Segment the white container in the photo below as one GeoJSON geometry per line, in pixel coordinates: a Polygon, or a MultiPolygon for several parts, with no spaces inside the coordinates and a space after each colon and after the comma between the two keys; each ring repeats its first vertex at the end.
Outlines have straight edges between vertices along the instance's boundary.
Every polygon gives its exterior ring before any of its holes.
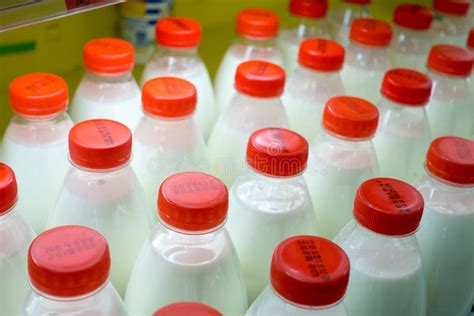
{"type": "Polygon", "coordinates": [[[474,300],[474,206],[474,142],[466,139],[455,137],[442,137],[433,141],[427,155],[426,166],[427,175],[422,176],[415,184],[425,199],[425,212],[417,235],[422,253],[423,265],[427,283],[427,315],[448,315],[456,316],[467,315],[474,300]]]}
{"type": "Polygon", "coordinates": [[[106,239],[96,231],[82,226],[62,226],[43,232],[33,241],[28,252],[28,269],[30,276],[31,290],[24,303],[20,315],[24,316],[49,315],[111,315],[124,316],[128,314],[119,295],[108,279],[111,264],[108,244],[106,239]]]}
{"type": "Polygon", "coordinates": [[[195,118],[200,131],[206,140],[212,129],[217,115],[217,111],[212,84],[206,66],[198,53],[198,49],[201,39],[201,26],[197,21],[185,18],[175,17],[161,19],[156,26],[156,39],[158,46],[156,51],[150,61],[146,64],[141,82],[142,86],[147,80],[163,76],[169,76],[181,78],[190,81],[196,88],[198,95],[198,100],[195,118]]]}
{"type": "Polygon", "coordinates": [[[323,238],[312,236],[295,236],[281,242],[273,253],[271,265],[271,285],[267,287],[252,305],[245,316],[265,316],[269,315],[282,316],[344,316],[349,315],[342,301],[349,280],[350,266],[349,259],[343,250],[332,242],[323,238]]]}
{"type": "Polygon", "coordinates": [[[470,0],[463,0],[459,1],[453,0],[433,0],[433,8],[435,12],[435,16],[431,32],[433,44],[449,44],[464,47],[467,34],[469,33],[469,30],[473,25],[472,17],[468,15],[469,8],[470,4],[470,0]]]}
{"type": "Polygon", "coordinates": [[[431,141],[429,124],[426,115],[425,106],[430,97],[432,83],[428,76],[413,70],[396,68],[386,72],[381,88],[382,100],[377,104],[380,114],[378,129],[373,141],[376,149],[380,168],[380,174],[385,177],[395,178],[410,183],[417,179],[424,173],[423,164],[427,150],[431,141]]]}
{"type": "Polygon", "coordinates": [[[201,303],[193,302],[180,302],[176,303],[170,304],[156,311],[152,316],[183,316],[187,315],[206,316],[223,316],[220,312],[209,306],[201,303]]]}
{"type": "Polygon", "coordinates": [[[240,269],[238,257],[224,224],[227,216],[228,196],[226,187],[219,179],[203,173],[188,172],[175,174],[164,181],[160,188],[158,200],[158,208],[159,222],[149,238],[145,243],[134,267],[128,286],[125,301],[131,315],[149,315],[157,309],[174,302],[193,301],[210,305],[227,315],[243,315],[247,308],[247,299],[240,269]]]}
{"type": "Polygon", "coordinates": [[[48,221],[48,227],[70,224],[75,224],[94,228],[106,237],[111,250],[111,257],[114,262],[111,269],[111,281],[117,289],[119,293],[123,296],[132,267],[143,243],[151,230],[153,224],[151,212],[148,207],[146,198],[133,170],[129,164],[131,155],[132,137],[131,133],[125,125],[114,121],[106,120],[89,120],[75,125],[71,130],[69,138],[69,154],[72,165],[65,180],[53,211],[48,221]]]}
{"type": "Polygon", "coordinates": [[[316,235],[316,221],[308,189],[302,175],[306,167],[308,155],[308,144],[303,137],[289,130],[278,128],[266,128],[254,132],[248,142],[246,161],[248,165],[247,172],[238,178],[231,188],[229,196],[229,216],[227,227],[236,248],[240,260],[249,299],[252,303],[269,283],[270,265],[273,251],[278,244],[285,239],[296,235],[307,234],[316,235]]]}
{"type": "Polygon", "coordinates": [[[71,105],[70,114],[75,123],[90,119],[109,119],[118,121],[126,125],[132,130],[136,127],[141,116],[140,106],[141,102],[141,96],[139,87],[132,74],[135,61],[134,49],[132,45],[126,41],[120,39],[110,38],[101,38],[90,41],[85,44],[83,52],[84,67],[87,71],[85,75],[82,79],[77,89],[71,105]]]}
{"type": "Polygon", "coordinates": [[[191,170],[196,171],[207,171],[208,165],[205,142],[195,123],[193,114],[196,108],[197,96],[196,90],[190,82],[182,79],[170,77],[160,77],[147,81],[144,86],[142,94],[144,114],[134,134],[134,144],[132,165],[140,181],[149,201],[152,210],[156,209],[157,194],[159,186],[169,176],[178,172],[191,170]]]}
{"type": "Polygon", "coordinates": [[[237,70],[235,86],[239,93],[234,96],[230,105],[218,120],[208,141],[208,151],[211,167],[211,171],[229,187],[234,181],[245,169],[245,151],[249,137],[256,130],[267,127],[287,127],[288,122],[280,96],[283,92],[285,80],[285,71],[277,65],[262,61],[249,61],[240,65],[237,70]]]}
{"type": "Polygon", "coordinates": [[[337,96],[344,95],[344,90],[339,71],[343,65],[345,52],[343,47],[333,41],[322,39],[309,39],[304,41],[301,45],[299,56],[299,67],[293,72],[289,76],[282,99],[289,121],[291,129],[299,133],[309,141],[313,140],[316,135],[320,133],[321,129],[319,122],[321,122],[323,109],[327,101],[331,98],[337,96]]]}
{"type": "Polygon", "coordinates": [[[305,176],[312,199],[316,215],[318,232],[321,236],[331,239],[352,219],[352,205],[357,188],[362,182],[379,174],[379,170],[376,152],[371,139],[376,131],[379,116],[377,108],[369,102],[353,97],[336,97],[328,101],[323,114],[323,129],[321,133],[310,145],[310,155],[305,176]]]}
{"type": "Polygon", "coordinates": [[[339,0],[336,5],[335,8],[330,10],[329,18],[331,37],[337,42],[346,47],[350,44],[349,38],[350,28],[353,20],[361,18],[367,18],[371,16],[371,11],[370,13],[369,7],[371,0],[339,0]]]}
{"type": "Polygon", "coordinates": [[[218,113],[222,113],[229,105],[233,97],[237,92],[234,87],[234,83],[237,69],[240,64],[246,61],[253,60],[261,60],[270,62],[278,65],[283,66],[283,61],[281,53],[276,43],[276,37],[278,33],[278,28],[279,20],[277,15],[271,11],[260,9],[246,9],[239,12],[236,21],[236,30],[238,34],[238,38],[233,42],[226,52],[220,64],[214,79],[214,87],[216,98],[218,113]]]}
{"type": "Polygon", "coordinates": [[[374,103],[378,101],[379,97],[379,90],[375,87],[379,87],[386,71],[391,68],[391,64],[389,54],[389,46],[392,36],[392,29],[389,24],[380,20],[372,19],[357,19],[352,23],[350,37],[351,42],[347,47],[345,61],[341,74],[346,94],[364,99],[374,103]]]}
{"type": "Polygon", "coordinates": [[[339,234],[334,240],[346,251],[351,263],[351,267],[349,284],[344,301],[350,316],[385,315],[425,315],[426,309],[426,284],[423,274],[420,250],[415,234],[423,213],[423,197],[415,188],[405,182],[388,178],[373,178],[363,183],[357,191],[354,203],[354,219],[339,234]]]}
{"type": "Polygon", "coordinates": [[[66,112],[68,101],[68,90],[66,82],[60,77],[45,73],[33,73],[16,78],[10,85],[10,102],[14,114],[3,137],[2,152],[2,161],[12,167],[19,183],[19,194],[21,198],[18,204],[18,211],[36,232],[41,232],[45,227],[48,216],[53,207],[69,166],[67,159],[67,145],[68,133],[73,124],[66,112]]]}

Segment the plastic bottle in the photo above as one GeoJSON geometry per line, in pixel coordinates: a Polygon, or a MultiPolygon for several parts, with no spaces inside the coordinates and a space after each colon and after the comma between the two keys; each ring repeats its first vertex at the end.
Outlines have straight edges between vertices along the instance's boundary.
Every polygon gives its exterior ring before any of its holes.
{"type": "Polygon", "coordinates": [[[345,62],[341,74],[346,94],[362,98],[374,103],[378,101],[379,97],[379,91],[373,87],[379,87],[386,71],[391,68],[391,64],[389,56],[389,47],[392,36],[392,28],[388,23],[375,19],[358,19],[353,21],[350,33],[350,37],[351,43],[347,46],[345,62]]]}
{"type": "Polygon", "coordinates": [[[249,299],[251,303],[269,283],[269,269],[273,250],[283,239],[302,234],[316,234],[316,221],[308,189],[302,175],[306,167],[308,155],[308,143],[303,137],[287,129],[275,128],[266,128],[254,132],[248,142],[246,159],[248,167],[246,173],[238,178],[230,190],[229,199],[230,209],[227,227],[234,243],[240,260],[249,299]]]}
{"type": "Polygon", "coordinates": [[[245,316],[265,316],[269,315],[282,316],[344,316],[348,315],[345,307],[342,301],[349,281],[350,265],[349,259],[345,253],[339,246],[324,238],[312,236],[295,236],[281,242],[273,253],[271,264],[271,285],[264,290],[247,312],[245,316]]]}
{"type": "Polygon", "coordinates": [[[339,72],[343,65],[345,52],[343,47],[333,41],[322,39],[309,39],[304,41],[301,45],[299,56],[299,67],[289,76],[282,99],[289,121],[291,129],[303,135],[307,140],[311,141],[321,130],[320,126],[314,122],[320,122],[325,103],[331,98],[337,96],[344,95],[344,90],[341,78],[339,72]]]}
{"type": "Polygon", "coordinates": [[[425,155],[431,141],[429,123],[426,115],[425,106],[428,102],[431,94],[432,82],[427,76],[414,70],[395,68],[386,73],[381,86],[382,99],[377,105],[380,111],[380,116],[377,134],[374,138],[374,144],[376,149],[382,176],[394,178],[410,183],[417,179],[424,173],[423,164],[425,155]]]}
{"type": "Polygon", "coordinates": [[[217,175],[229,188],[245,168],[245,151],[249,137],[256,130],[267,127],[287,127],[288,123],[287,117],[280,97],[283,92],[285,81],[285,72],[280,66],[263,61],[247,61],[238,67],[235,78],[235,86],[238,92],[232,100],[230,105],[221,116],[214,127],[208,142],[208,152],[211,165],[211,171],[217,175]]]}
{"type": "MultiPolygon", "coordinates": [[[[474,56],[474,28],[472,28],[469,34],[467,42],[467,48],[474,56]]],[[[474,78],[471,71],[471,75],[468,79],[469,86],[471,98],[471,101],[473,97],[474,99],[474,78]]],[[[473,121],[473,126],[472,135],[473,135],[472,139],[474,139],[474,102],[471,102],[471,111],[473,116],[472,123],[473,121]]],[[[474,5],[473,7],[473,17],[474,15],[474,5]]]]}
{"type": "Polygon", "coordinates": [[[158,45],[157,50],[152,58],[146,65],[142,78],[142,86],[147,80],[158,77],[167,76],[178,77],[190,81],[195,87],[198,93],[198,100],[195,118],[200,131],[206,140],[215,122],[217,111],[212,84],[206,67],[198,52],[198,47],[201,41],[201,25],[196,21],[191,19],[179,17],[168,17],[160,20],[156,25],[156,40],[158,45]]]}
{"type": "Polygon", "coordinates": [[[127,315],[124,304],[119,295],[108,279],[111,263],[108,244],[106,239],[96,231],[87,227],[79,226],[62,226],[42,232],[32,243],[28,253],[28,271],[30,276],[31,290],[22,308],[20,315],[85,315],[127,315]]]}
{"type": "Polygon", "coordinates": [[[317,229],[321,236],[331,239],[352,219],[351,208],[356,190],[362,182],[378,175],[379,171],[376,152],[371,139],[375,134],[377,127],[379,116],[377,108],[367,101],[353,97],[342,96],[333,98],[328,101],[324,110],[322,122],[323,130],[310,145],[310,153],[307,170],[305,176],[311,196],[317,219],[317,229]]]}
{"type": "Polygon", "coordinates": [[[34,237],[34,233],[31,228],[16,210],[18,191],[15,175],[12,169],[3,163],[0,163],[0,281],[0,315],[17,315],[28,292],[29,286],[26,266],[28,247],[34,237]]]}
{"type": "Polygon", "coordinates": [[[223,316],[220,312],[209,306],[201,303],[193,302],[180,302],[171,304],[170,304],[160,309],[153,314],[153,316],[183,316],[187,315],[200,316],[223,316]]]}
{"type": "Polygon", "coordinates": [[[371,14],[369,7],[371,0],[339,0],[335,6],[335,8],[330,10],[329,18],[330,26],[331,37],[336,41],[342,45],[346,47],[350,44],[349,37],[350,30],[353,20],[363,18],[369,18],[371,14]]]}
{"type": "Polygon", "coordinates": [[[80,83],[73,99],[70,111],[71,116],[75,123],[90,119],[99,119],[97,118],[116,120],[128,126],[131,130],[135,129],[141,116],[140,105],[140,89],[132,74],[134,63],[134,49],[132,45],[126,41],[114,38],[100,38],[87,42],[84,47],[83,54],[84,67],[87,71],[80,83]]]}
{"type": "Polygon", "coordinates": [[[441,137],[433,141],[427,154],[425,166],[427,172],[415,184],[425,199],[425,210],[419,231],[417,235],[422,253],[423,267],[427,282],[427,315],[439,316],[448,314],[454,316],[467,315],[474,300],[474,229],[474,142],[463,138],[455,137],[441,137]]]}
{"type": "Polygon", "coordinates": [[[247,299],[240,269],[238,257],[224,224],[227,216],[228,196],[226,187],[220,180],[207,174],[195,172],[177,173],[166,179],[159,188],[158,207],[159,223],[145,243],[134,267],[128,286],[125,301],[131,315],[149,315],[158,308],[174,302],[187,301],[194,301],[210,305],[227,315],[243,315],[247,308],[247,299]]]}
{"type": "Polygon", "coordinates": [[[134,134],[134,154],[132,165],[140,181],[150,203],[151,208],[155,210],[158,189],[164,179],[175,173],[188,170],[195,170],[207,171],[208,165],[205,142],[201,134],[197,129],[193,115],[196,107],[197,97],[196,88],[189,82],[182,79],[170,77],[160,77],[146,81],[142,91],[142,99],[144,115],[134,134]]]}
{"type": "Polygon", "coordinates": [[[236,30],[238,37],[231,45],[228,49],[217,71],[215,78],[214,83],[218,112],[221,113],[228,107],[233,97],[238,92],[234,88],[234,80],[237,69],[240,64],[246,61],[253,60],[261,60],[270,62],[278,65],[283,66],[283,60],[280,50],[277,45],[276,40],[279,24],[279,19],[277,15],[271,11],[260,9],[246,9],[239,12],[236,22],[236,30]]]}
{"type": "Polygon", "coordinates": [[[143,243],[151,230],[153,223],[151,213],[148,207],[146,197],[132,168],[129,164],[131,156],[132,136],[128,128],[124,125],[114,121],[97,119],[86,121],[76,124],[71,130],[69,137],[69,151],[71,166],[48,222],[49,227],[71,224],[76,224],[94,228],[106,237],[111,250],[111,258],[114,263],[111,269],[111,281],[119,292],[123,296],[132,267],[143,243]]]}
{"type": "Polygon", "coordinates": [[[426,284],[423,274],[420,250],[415,234],[422,216],[424,203],[421,194],[412,186],[404,182],[389,178],[374,178],[363,183],[356,192],[354,203],[354,219],[335,237],[335,242],[343,248],[349,257],[351,264],[349,285],[344,301],[350,316],[385,315],[425,315],[426,309],[426,284]]]}
{"type": "Polygon", "coordinates": [[[466,37],[473,23],[468,14],[470,4],[470,0],[433,0],[433,8],[435,12],[435,16],[432,29],[432,40],[433,44],[447,44],[460,46],[464,47],[466,37]]]}
{"type": "Polygon", "coordinates": [[[36,232],[41,232],[45,227],[48,216],[53,207],[68,169],[67,154],[67,141],[68,133],[73,124],[66,112],[69,99],[67,84],[63,79],[55,75],[46,73],[32,73],[17,78],[10,83],[10,102],[13,116],[3,137],[2,152],[2,160],[14,169],[19,186],[19,194],[21,198],[18,204],[18,211],[36,232]]]}

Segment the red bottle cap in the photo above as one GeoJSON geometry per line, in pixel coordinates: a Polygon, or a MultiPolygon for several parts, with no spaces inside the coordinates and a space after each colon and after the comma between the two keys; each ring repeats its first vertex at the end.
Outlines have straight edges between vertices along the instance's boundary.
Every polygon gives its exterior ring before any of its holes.
{"type": "Polygon", "coordinates": [[[289,9],[292,14],[299,16],[313,18],[321,18],[326,16],[328,8],[328,0],[290,0],[290,5],[289,9]]]}
{"type": "Polygon", "coordinates": [[[334,41],[323,39],[307,39],[302,42],[299,52],[299,62],[302,66],[319,71],[336,71],[341,69],[344,61],[345,51],[343,47],[334,41]]]}
{"type": "Polygon", "coordinates": [[[97,73],[114,74],[118,74],[130,71],[133,69],[135,60],[134,51],[134,47],[128,42],[124,40],[115,38],[100,38],[89,41],[85,45],[83,51],[83,59],[85,68],[89,71],[97,73]]]}
{"type": "Polygon", "coordinates": [[[449,45],[436,45],[431,48],[428,58],[428,67],[433,70],[449,75],[468,76],[470,75],[472,70],[472,66],[474,59],[473,54],[463,48],[455,46],[449,45]]]}
{"type": "Polygon", "coordinates": [[[300,305],[313,306],[323,306],[333,304],[342,299],[346,291],[349,279],[350,267],[349,259],[344,250],[334,243],[324,238],[313,236],[295,236],[281,242],[276,248],[273,254],[271,266],[271,284],[274,290],[287,300],[300,305]]]}
{"type": "Polygon", "coordinates": [[[129,129],[123,124],[115,121],[102,119],[95,119],[81,122],[77,124],[70,130],[69,137],[69,152],[71,161],[78,166],[90,169],[112,169],[123,165],[129,162],[131,156],[132,140],[132,135],[129,129]]]}
{"type": "Polygon", "coordinates": [[[167,17],[159,20],[156,25],[156,42],[162,46],[174,48],[192,48],[198,46],[201,40],[201,25],[196,21],[188,18],[178,17],[167,17]]]}
{"type": "Polygon", "coordinates": [[[218,179],[208,174],[197,172],[184,172],[175,174],[167,178],[161,185],[159,189],[158,204],[158,214],[160,219],[169,226],[188,231],[205,231],[217,228],[224,223],[227,215],[228,205],[228,192],[226,186],[218,179]]]}
{"type": "Polygon", "coordinates": [[[474,29],[473,27],[470,31],[470,32],[468,36],[467,43],[467,47],[472,50],[473,48],[474,50],[474,29]]]}
{"type": "Polygon", "coordinates": [[[31,284],[40,291],[49,295],[60,297],[73,297],[85,295],[97,289],[107,282],[111,263],[108,244],[105,238],[96,231],[90,228],[81,226],[61,226],[52,229],[46,230],[33,240],[28,251],[28,268],[31,284]]]}
{"type": "Polygon", "coordinates": [[[279,26],[279,19],[277,15],[271,11],[268,10],[253,8],[243,10],[238,13],[236,24],[236,29],[239,34],[253,38],[260,39],[267,39],[275,37],[277,35],[279,26]]]}
{"type": "Polygon", "coordinates": [[[285,71],[279,65],[264,61],[248,61],[240,64],[237,69],[235,77],[235,88],[240,92],[251,96],[265,98],[278,97],[283,93],[285,82],[285,71]]]}
{"type": "Polygon", "coordinates": [[[67,84],[64,79],[53,74],[45,73],[31,73],[16,78],[11,83],[9,87],[10,104],[13,111],[21,115],[32,116],[46,116],[55,114],[66,111],[69,99],[68,88],[67,84]]]}
{"type": "Polygon", "coordinates": [[[416,4],[410,3],[405,3],[397,6],[394,15],[393,19],[394,23],[399,25],[410,29],[421,30],[426,30],[430,28],[433,18],[433,12],[428,8],[424,6],[416,4]]]}
{"type": "Polygon", "coordinates": [[[424,205],[424,201],[422,195],[412,186],[399,180],[387,178],[374,178],[366,181],[360,185],[357,191],[354,202],[354,217],[363,226],[370,230],[380,234],[394,236],[400,236],[413,233],[418,227],[422,216],[424,205]]]}
{"type": "Polygon", "coordinates": [[[201,303],[193,302],[180,302],[178,303],[170,304],[160,309],[153,314],[153,316],[185,316],[189,315],[198,316],[223,316],[220,312],[211,307],[201,303]]]}
{"type": "Polygon", "coordinates": [[[369,0],[343,0],[343,2],[352,4],[365,5],[369,4],[372,2],[369,0]]]}
{"type": "Polygon", "coordinates": [[[149,114],[164,117],[168,117],[173,118],[186,116],[191,114],[196,110],[197,97],[197,93],[193,84],[186,80],[173,77],[159,77],[150,80],[145,83],[142,90],[142,102],[144,111],[149,114]]]}
{"type": "Polygon", "coordinates": [[[466,15],[469,9],[470,4],[470,0],[434,0],[433,3],[433,8],[437,11],[448,14],[457,15],[466,15]]]}
{"type": "Polygon", "coordinates": [[[370,18],[361,18],[353,21],[351,26],[350,33],[350,40],[364,45],[385,47],[389,45],[391,41],[392,37],[392,27],[387,23],[381,20],[370,18]]]}
{"type": "Polygon", "coordinates": [[[12,169],[6,164],[0,163],[0,216],[1,216],[9,212],[16,203],[17,201],[17,194],[18,192],[16,178],[14,173],[12,169]]]}
{"type": "Polygon", "coordinates": [[[474,185],[474,141],[459,137],[451,136],[446,136],[435,139],[431,144],[426,156],[425,167],[434,176],[452,183],[470,185],[474,185]]]}
{"type": "Polygon", "coordinates": [[[414,106],[426,104],[429,100],[431,93],[432,83],[429,77],[417,71],[397,68],[389,70],[385,75],[382,83],[381,92],[383,96],[392,101],[405,105],[414,105],[414,106]]]}

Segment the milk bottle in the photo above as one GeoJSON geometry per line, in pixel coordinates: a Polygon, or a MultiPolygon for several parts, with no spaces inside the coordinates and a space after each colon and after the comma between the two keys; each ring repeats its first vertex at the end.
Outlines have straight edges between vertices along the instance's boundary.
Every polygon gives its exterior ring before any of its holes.
{"type": "Polygon", "coordinates": [[[371,0],[341,0],[336,3],[335,8],[330,10],[329,18],[330,26],[331,37],[336,41],[342,45],[345,46],[349,45],[349,38],[350,28],[353,20],[361,18],[367,18],[371,16],[370,12],[369,7],[371,0]]]}
{"type": "Polygon", "coordinates": [[[230,209],[227,227],[234,243],[240,260],[249,299],[251,303],[269,283],[269,270],[271,257],[274,249],[281,241],[289,237],[301,234],[315,234],[315,216],[308,190],[302,175],[306,167],[308,152],[308,143],[303,137],[296,133],[286,129],[276,128],[266,128],[254,132],[248,141],[246,161],[249,169],[246,174],[239,177],[231,188],[229,199],[230,209]]]}
{"type": "Polygon", "coordinates": [[[423,274],[419,245],[415,236],[423,211],[423,197],[415,188],[404,182],[389,178],[373,178],[361,184],[356,194],[353,208],[354,212],[354,219],[336,236],[335,241],[346,251],[351,263],[351,267],[349,284],[344,301],[350,315],[358,316],[377,315],[425,315],[426,305],[426,286],[423,274]]]}
{"type": "Polygon", "coordinates": [[[74,121],[78,122],[90,119],[104,118],[118,121],[126,125],[132,130],[135,128],[141,116],[140,105],[140,92],[139,87],[132,75],[132,71],[135,63],[134,57],[134,49],[131,44],[124,40],[113,38],[99,38],[88,42],[84,47],[83,54],[84,67],[88,70],[80,83],[73,99],[70,111],[71,116],[74,121]]]}
{"type": "Polygon", "coordinates": [[[327,23],[325,19],[328,7],[328,0],[290,0],[289,9],[291,16],[288,20],[290,28],[282,30],[279,36],[278,43],[283,55],[285,68],[289,75],[291,73],[298,67],[298,56],[301,42],[307,38],[325,38],[329,39],[329,32],[327,23]]]}
{"type": "Polygon", "coordinates": [[[361,183],[368,179],[378,175],[379,171],[376,152],[371,139],[376,131],[379,116],[377,108],[369,102],[358,98],[344,96],[330,99],[324,108],[322,123],[323,130],[311,144],[307,170],[305,176],[312,199],[313,205],[316,213],[318,233],[323,237],[332,239],[352,218],[351,208],[356,190],[361,183]]]}
{"type": "Polygon", "coordinates": [[[325,104],[330,98],[345,94],[339,72],[342,67],[344,60],[344,48],[335,42],[323,39],[309,39],[304,41],[301,45],[299,56],[299,66],[289,77],[282,99],[289,121],[291,129],[303,135],[308,140],[312,140],[321,130],[320,125],[314,122],[320,122],[325,104]]]}
{"type": "Polygon", "coordinates": [[[48,215],[52,209],[68,169],[67,156],[67,141],[68,133],[73,124],[66,112],[68,101],[68,88],[66,82],[61,78],[55,75],[46,73],[32,73],[16,78],[10,85],[10,100],[13,116],[3,137],[2,151],[3,161],[15,170],[17,180],[20,184],[19,189],[20,200],[18,204],[18,212],[32,227],[34,231],[41,232],[45,227],[48,215]]]}
{"type": "Polygon", "coordinates": [[[472,104],[473,100],[468,87],[467,79],[470,75],[472,70],[473,56],[466,50],[460,47],[448,45],[437,45],[432,48],[429,55],[427,64],[428,74],[433,82],[433,88],[431,98],[426,109],[433,139],[434,138],[447,135],[452,135],[466,137],[470,137],[474,122],[473,111],[472,104]]]}
{"type": "Polygon", "coordinates": [[[422,253],[423,267],[427,282],[427,314],[436,316],[447,315],[457,316],[466,315],[471,306],[474,299],[474,229],[474,141],[452,136],[438,138],[433,141],[427,153],[425,166],[427,174],[421,177],[415,184],[425,199],[426,206],[420,229],[417,235],[422,253]]]}
{"type": "Polygon", "coordinates": [[[214,81],[214,85],[218,110],[221,114],[228,106],[233,96],[237,93],[234,87],[234,80],[237,68],[242,63],[249,60],[261,60],[270,62],[282,66],[283,62],[280,50],[277,46],[276,41],[276,37],[278,33],[279,20],[277,15],[270,11],[261,9],[246,9],[239,12],[236,22],[236,30],[239,36],[228,49],[217,71],[214,81]]]}
{"type": "Polygon", "coordinates": [[[111,262],[107,240],[95,230],[82,226],[63,226],[44,231],[32,243],[28,253],[28,270],[30,278],[31,290],[19,314],[23,316],[30,315],[128,315],[125,306],[116,290],[109,281],[109,274],[111,262]]]}
{"type": "Polygon", "coordinates": [[[379,90],[373,87],[379,87],[385,73],[391,66],[389,55],[389,46],[392,36],[392,30],[389,24],[380,20],[372,19],[358,19],[353,21],[350,33],[350,43],[347,48],[347,52],[344,65],[341,74],[346,94],[362,98],[374,103],[378,101],[379,97],[379,90]]]}
{"type": "Polygon", "coordinates": [[[397,68],[390,70],[386,73],[381,86],[382,99],[378,104],[380,116],[377,134],[374,139],[374,143],[379,161],[381,175],[402,180],[410,184],[424,173],[423,166],[425,154],[431,140],[428,120],[426,115],[425,106],[430,97],[432,84],[428,76],[413,70],[397,68]]]}
{"type": "Polygon", "coordinates": [[[111,269],[111,281],[122,296],[125,290],[131,269],[142,245],[152,228],[152,217],[145,196],[132,168],[129,164],[131,156],[132,136],[128,128],[124,125],[114,121],[97,119],[84,121],[75,125],[69,135],[69,151],[71,166],[48,222],[49,227],[71,224],[76,224],[94,228],[106,237],[111,250],[111,257],[114,263],[111,269]]]}
{"type": "Polygon", "coordinates": [[[393,66],[407,68],[417,70],[421,72],[425,72],[426,57],[431,47],[431,43],[429,30],[433,19],[433,14],[431,10],[423,5],[404,3],[397,6],[393,18],[394,25],[393,26],[394,35],[390,51],[391,61],[393,66]]]}
{"type": "Polygon", "coordinates": [[[433,44],[447,44],[460,46],[464,46],[466,37],[473,22],[470,18],[468,14],[470,4],[470,0],[433,0],[433,8],[435,12],[435,17],[432,29],[432,40],[433,44]]]}
{"type": "Polygon", "coordinates": [[[195,301],[213,306],[225,315],[243,315],[247,308],[247,299],[236,252],[224,225],[227,216],[228,196],[226,187],[220,180],[207,174],[195,172],[185,172],[172,175],[164,181],[159,189],[158,206],[159,222],[149,238],[145,243],[134,267],[127,290],[125,301],[131,315],[149,315],[158,308],[174,302],[187,301],[195,301]]]}
{"type": "Polygon", "coordinates": [[[208,166],[205,143],[203,138],[196,126],[193,114],[196,108],[197,96],[196,90],[190,82],[182,79],[170,77],[159,77],[145,82],[142,92],[143,108],[144,113],[143,117],[134,133],[134,154],[132,165],[140,181],[150,203],[151,209],[156,209],[157,190],[165,178],[177,172],[189,170],[199,170],[206,171],[208,166]]]}
{"type": "MultiPolygon", "coordinates": [[[[467,44],[467,49],[472,53],[470,54],[474,54],[474,27],[470,32],[468,37],[467,44]]],[[[471,71],[471,75],[469,79],[468,78],[470,93],[472,99],[474,96],[474,79],[471,71]]],[[[473,117],[473,129],[472,134],[474,140],[474,102],[471,102],[472,106],[471,105],[471,110],[473,117]]],[[[474,11],[474,5],[473,7],[473,13],[474,11]]]]}
{"type": "Polygon", "coordinates": [[[198,47],[201,41],[201,25],[196,21],[191,19],[178,17],[170,17],[159,20],[156,26],[156,40],[158,45],[157,50],[152,58],[146,65],[142,78],[142,85],[148,80],[156,77],[165,76],[170,76],[182,78],[188,80],[195,86],[198,93],[198,100],[195,118],[200,131],[206,140],[216,119],[216,106],[212,84],[206,67],[198,52],[198,47]]]}
{"type": "Polygon", "coordinates": [[[203,316],[223,316],[220,312],[209,306],[201,303],[193,302],[177,302],[179,303],[174,303],[166,306],[153,313],[153,316],[182,316],[186,315],[203,316]]]}
{"type": "Polygon", "coordinates": [[[0,162],[0,281],[0,315],[17,315],[28,292],[29,287],[26,267],[28,247],[34,237],[34,233],[31,228],[18,213],[16,210],[17,196],[17,185],[15,175],[11,168],[0,162]]]}
{"type": "Polygon", "coordinates": [[[271,264],[271,285],[267,287],[252,305],[245,316],[264,316],[268,315],[283,316],[344,316],[348,315],[345,307],[342,301],[349,281],[350,266],[349,259],[343,250],[338,245],[324,238],[312,236],[295,236],[281,242],[276,248],[273,254],[271,264]]]}
{"type": "Polygon", "coordinates": [[[238,92],[234,97],[228,107],[218,120],[208,141],[208,150],[211,166],[211,171],[229,187],[245,168],[245,151],[248,139],[253,132],[264,127],[286,127],[288,123],[284,108],[280,98],[283,91],[285,80],[285,72],[280,66],[263,61],[247,61],[238,67],[235,78],[235,86],[238,92]]]}

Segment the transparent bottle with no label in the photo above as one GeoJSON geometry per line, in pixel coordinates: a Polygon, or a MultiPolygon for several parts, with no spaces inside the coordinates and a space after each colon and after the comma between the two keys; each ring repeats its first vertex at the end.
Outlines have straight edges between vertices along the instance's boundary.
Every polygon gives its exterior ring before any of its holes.
{"type": "Polygon", "coordinates": [[[470,0],[433,0],[433,8],[435,13],[435,17],[433,22],[433,26],[431,30],[431,35],[433,44],[449,44],[464,47],[466,37],[469,32],[469,30],[473,25],[472,17],[468,15],[470,4],[470,0]]]}
{"type": "Polygon", "coordinates": [[[330,10],[329,17],[330,32],[333,39],[345,47],[349,46],[349,35],[352,22],[356,19],[363,18],[368,18],[372,16],[369,7],[371,0],[338,0],[335,4],[335,8],[330,10]]]}
{"type": "Polygon", "coordinates": [[[205,304],[200,303],[196,302],[179,302],[177,303],[170,304],[156,311],[152,316],[183,316],[187,315],[202,316],[223,316],[220,312],[213,308],[205,304]]]}

